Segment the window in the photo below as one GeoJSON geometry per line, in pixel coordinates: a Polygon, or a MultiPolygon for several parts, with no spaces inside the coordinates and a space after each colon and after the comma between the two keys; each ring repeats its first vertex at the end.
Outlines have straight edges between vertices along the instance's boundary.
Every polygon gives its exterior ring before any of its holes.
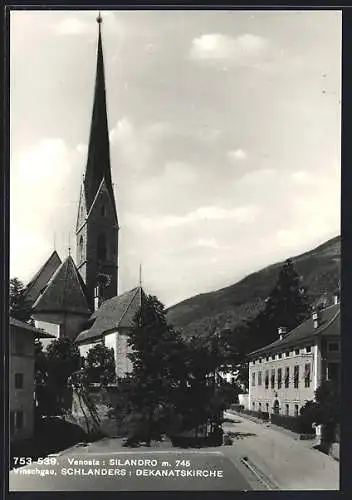
{"type": "Polygon", "coordinates": [[[81,263],[84,259],[84,242],[83,237],[81,234],[79,241],[79,259],[81,263]]]}
{"type": "Polygon", "coordinates": [[[268,389],[269,385],[269,371],[266,371],[265,374],[265,389],[268,389]]]}
{"type": "Polygon", "coordinates": [[[252,373],[252,386],[255,386],[255,373],[252,373]]]}
{"type": "Polygon", "coordinates": [[[289,386],[290,369],[291,368],[287,367],[285,369],[285,388],[288,388],[289,386]]]}
{"type": "Polygon", "coordinates": [[[306,353],[310,353],[311,351],[311,346],[307,346],[306,349],[306,353]]]}
{"type": "Polygon", "coordinates": [[[298,388],[299,386],[299,365],[295,365],[294,368],[294,388],[298,388]]]}
{"type": "Polygon", "coordinates": [[[24,415],[22,411],[13,411],[11,412],[10,413],[10,430],[11,434],[13,434],[17,431],[22,429],[23,428],[24,420],[24,415]]]}
{"type": "Polygon", "coordinates": [[[268,362],[269,361],[269,357],[266,357],[266,361],[268,362]]]}
{"type": "Polygon", "coordinates": [[[100,303],[100,287],[98,284],[94,289],[94,308],[96,311],[99,307],[100,303]]]}
{"type": "Polygon", "coordinates": [[[262,363],[262,359],[260,357],[259,362],[260,363],[262,363]]]}
{"type": "Polygon", "coordinates": [[[262,373],[260,370],[258,373],[258,386],[261,386],[262,384],[262,373]]]}
{"type": "Polygon", "coordinates": [[[15,376],[15,389],[22,389],[23,387],[23,374],[21,373],[16,373],[15,376]]]}
{"type": "Polygon", "coordinates": [[[253,400],[252,404],[252,408],[254,411],[255,407],[255,403],[253,400]]]}
{"type": "Polygon", "coordinates": [[[299,349],[295,349],[295,355],[299,355],[300,353],[300,349],[298,348],[299,349]]]}
{"type": "Polygon", "coordinates": [[[258,407],[259,412],[262,412],[262,406],[261,402],[259,402],[258,407]]]}
{"type": "Polygon", "coordinates": [[[285,356],[288,357],[290,356],[290,351],[286,351],[285,356]]]}
{"type": "Polygon", "coordinates": [[[279,353],[278,356],[279,359],[283,358],[282,357],[282,353],[279,353]]]}
{"type": "Polygon", "coordinates": [[[285,404],[285,415],[288,416],[289,416],[289,404],[285,404]]]}
{"type": "Polygon", "coordinates": [[[340,378],[339,376],[339,372],[340,368],[339,363],[328,363],[327,368],[327,379],[335,383],[339,383],[340,378]]]}
{"type": "Polygon", "coordinates": [[[275,370],[274,368],[271,372],[271,388],[273,389],[275,386],[275,370]]]}
{"type": "Polygon", "coordinates": [[[266,413],[269,413],[269,403],[266,403],[266,413]]]}
{"type": "Polygon", "coordinates": [[[278,389],[280,389],[282,385],[282,368],[279,368],[278,371],[278,389]]]}
{"type": "Polygon", "coordinates": [[[294,416],[297,417],[299,416],[299,405],[297,404],[295,404],[294,409],[294,416]]]}
{"type": "Polygon", "coordinates": [[[98,260],[102,261],[106,261],[107,259],[107,252],[106,239],[104,234],[100,234],[102,235],[99,235],[97,243],[97,256],[98,260]]]}
{"type": "Polygon", "coordinates": [[[339,350],[339,344],[337,343],[329,343],[328,346],[328,351],[333,352],[338,352],[339,350]]]}
{"type": "Polygon", "coordinates": [[[307,364],[305,364],[305,375],[304,373],[305,386],[306,388],[310,387],[311,369],[311,364],[309,363],[307,364]]]}

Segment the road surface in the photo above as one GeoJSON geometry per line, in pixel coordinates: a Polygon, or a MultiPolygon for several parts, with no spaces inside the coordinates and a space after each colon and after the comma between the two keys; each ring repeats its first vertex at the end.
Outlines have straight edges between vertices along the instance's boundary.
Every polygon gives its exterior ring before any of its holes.
{"type": "Polygon", "coordinates": [[[72,454],[50,456],[37,461],[12,470],[9,475],[9,491],[15,491],[161,491],[173,491],[177,490],[192,491],[240,490],[245,491],[253,489],[254,479],[249,477],[245,467],[224,455],[220,448],[209,450],[172,450],[128,451],[105,453],[80,453],[79,448],[72,454]]]}

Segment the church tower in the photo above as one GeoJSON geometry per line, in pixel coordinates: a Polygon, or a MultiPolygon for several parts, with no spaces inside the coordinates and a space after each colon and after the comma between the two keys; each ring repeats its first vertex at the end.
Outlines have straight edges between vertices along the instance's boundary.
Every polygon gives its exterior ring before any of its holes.
{"type": "Polygon", "coordinates": [[[89,304],[93,311],[105,300],[118,295],[118,220],[111,175],[109,135],[106,104],[106,96],[101,27],[102,19],[99,13],[97,20],[99,29],[98,38],[96,76],[92,117],[85,174],[81,189],[76,228],[77,260],[77,267],[86,285],[89,304]]]}

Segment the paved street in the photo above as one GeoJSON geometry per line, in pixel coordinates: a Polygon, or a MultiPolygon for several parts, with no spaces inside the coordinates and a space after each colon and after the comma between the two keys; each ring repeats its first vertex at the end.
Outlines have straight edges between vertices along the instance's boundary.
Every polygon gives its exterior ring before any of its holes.
{"type": "Polygon", "coordinates": [[[312,441],[305,441],[297,440],[280,430],[271,428],[267,424],[255,422],[237,415],[226,413],[226,417],[233,419],[233,423],[224,423],[224,431],[231,431],[235,433],[234,444],[230,447],[222,447],[223,453],[227,456],[247,456],[269,478],[277,485],[280,490],[339,490],[339,463],[332,458],[314,449],[312,441]]]}
{"type": "Polygon", "coordinates": [[[66,491],[113,490],[118,491],[149,490],[211,490],[265,490],[269,489],[290,490],[339,490],[339,464],[330,457],[312,448],[313,442],[297,440],[281,431],[262,423],[258,423],[233,414],[225,414],[233,421],[224,423],[225,432],[230,431],[234,441],[232,446],[195,450],[184,450],[172,448],[169,443],[158,443],[154,449],[144,447],[133,449],[122,448],[122,439],[107,438],[85,446],[77,446],[64,451],[51,460],[56,461],[55,465],[33,464],[14,470],[10,473],[10,491],[40,491],[57,490],[66,491]],[[25,475],[18,470],[36,469],[36,475],[25,475]],[[51,470],[53,475],[40,476],[42,470],[51,470]],[[89,461],[78,463],[72,463],[72,459],[89,461]],[[70,475],[72,471],[66,469],[75,469],[75,475],[70,475]]]}

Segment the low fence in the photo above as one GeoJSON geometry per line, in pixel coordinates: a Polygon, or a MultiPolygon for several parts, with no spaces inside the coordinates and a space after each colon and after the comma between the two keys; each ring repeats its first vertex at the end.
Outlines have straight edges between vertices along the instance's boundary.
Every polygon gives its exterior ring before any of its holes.
{"type": "Polygon", "coordinates": [[[315,432],[311,425],[299,417],[288,416],[275,414],[270,414],[266,412],[260,412],[239,407],[238,409],[232,408],[236,411],[245,415],[251,416],[259,419],[265,422],[270,422],[275,425],[279,426],[298,434],[302,435],[302,439],[305,436],[310,438],[314,436],[315,432]]]}

